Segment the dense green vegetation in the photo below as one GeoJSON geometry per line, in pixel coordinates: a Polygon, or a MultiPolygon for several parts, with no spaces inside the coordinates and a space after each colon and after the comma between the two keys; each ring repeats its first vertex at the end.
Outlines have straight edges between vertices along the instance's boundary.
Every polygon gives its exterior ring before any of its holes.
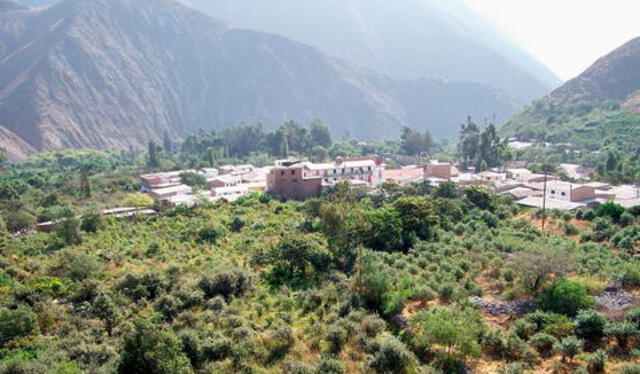
{"type": "MultiPolygon", "coordinates": [[[[138,188],[134,175],[146,166],[148,155],[129,152],[110,154],[82,151],[39,155],[23,166],[7,166],[0,181],[2,226],[0,272],[0,373],[378,373],[457,372],[467,365],[479,372],[519,372],[547,365],[596,371],[599,366],[629,362],[639,344],[638,311],[631,311],[623,318],[613,319],[594,311],[594,296],[608,283],[618,282],[629,288],[640,288],[640,262],[632,255],[640,237],[637,219],[640,209],[625,210],[613,205],[574,216],[552,212],[548,232],[540,232],[534,217],[506,200],[474,187],[461,190],[448,182],[436,188],[425,184],[404,188],[389,185],[372,195],[340,185],[319,198],[303,202],[279,202],[266,195],[247,196],[234,203],[205,204],[193,209],[159,206],[160,215],[119,220],[100,216],[99,208],[124,203],[146,206],[145,196],[133,193],[138,188]],[[499,325],[489,322],[489,316],[469,303],[469,296],[492,297],[504,300],[534,298],[537,311],[499,325]],[[44,219],[60,218],[53,231],[11,234],[44,219]],[[88,184],[81,171],[85,169],[91,193],[78,187],[88,184]]],[[[180,162],[171,156],[161,156],[161,163],[180,162]]]]}
{"type": "Polygon", "coordinates": [[[584,102],[563,108],[550,106],[541,101],[533,104],[502,127],[501,131],[508,136],[515,136],[521,139],[548,142],[555,145],[547,147],[535,147],[516,156],[520,159],[535,162],[576,162],[595,168],[600,178],[615,183],[634,183],[640,181],[640,146],[636,140],[640,137],[640,116],[627,113],[621,110],[616,102],[605,101],[600,103],[584,102]]]}

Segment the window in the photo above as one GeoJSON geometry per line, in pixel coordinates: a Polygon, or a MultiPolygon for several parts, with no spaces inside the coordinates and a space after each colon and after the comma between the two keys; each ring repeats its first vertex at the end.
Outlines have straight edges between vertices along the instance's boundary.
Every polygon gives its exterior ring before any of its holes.
{"type": "Polygon", "coordinates": [[[295,170],[292,170],[291,173],[291,175],[295,175],[295,170]]]}
{"type": "Polygon", "coordinates": [[[556,194],[556,191],[555,190],[551,190],[551,194],[556,194]]]}
{"type": "Polygon", "coordinates": [[[285,171],[281,171],[281,175],[284,176],[285,175],[285,171]]]}
{"type": "Polygon", "coordinates": [[[298,179],[293,179],[291,180],[293,183],[297,183],[298,181],[298,179]]]}
{"type": "Polygon", "coordinates": [[[562,197],[566,196],[566,192],[561,192],[561,196],[564,196],[562,197]]]}
{"type": "Polygon", "coordinates": [[[368,171],[371,171],[372,170],[370,165],[368,168],[368,171]]]}

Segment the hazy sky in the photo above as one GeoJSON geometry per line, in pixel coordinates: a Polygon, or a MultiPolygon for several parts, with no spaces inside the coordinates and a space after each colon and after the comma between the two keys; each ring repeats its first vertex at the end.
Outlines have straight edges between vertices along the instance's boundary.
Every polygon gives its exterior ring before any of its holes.
{"type": "Polygon", "coordinates": [[[631,39],[640,36],[640,0],[463,0],[507,33],[511,38],[562,78],[569,79],[579,74],[599,58],[631,39]]]}

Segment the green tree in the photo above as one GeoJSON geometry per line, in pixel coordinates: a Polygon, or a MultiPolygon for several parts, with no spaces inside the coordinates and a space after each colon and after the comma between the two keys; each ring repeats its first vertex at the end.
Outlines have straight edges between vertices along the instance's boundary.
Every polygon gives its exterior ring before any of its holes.
{"type": "Polygon", "coordinates": [[[547,289],[546,289],[539,299],[538,302],[542,309],[553,312],[563,314],[570,316],[575,316],[579,310],[591,308],[595,303],[594,299],[588,295],[587,289],[582,283],[569,281],[562,279],[556,281],[547,289]]]}
{"type": "Polygon", "coordinates": [[[117,372],[123,374],[188,374],[193,372],[191,368],[190,362],[186,356],[182,351],[182,345],[180,339],[170,330],[146,321],[137,321],[132,331],[125,337],[120,354],[120,361],[117,368],[117,372]]]}
{"type": "Polygon", "coordinates": [[[440,222],[433,205],[430,201],[423,197],[417,196],[410,197],[402,197],[396,200],[392,205],[402,219],[402,226],[405,245],[411,245],[411,238],[414,236],[421,240],[429,240],[435,238],[435,230],[440,222]]]}
{"type": "Polygon", "coordinates": [[[550,278],[554,274],[558,275],[564,273],[570,269],[573,261],[571,256],[566,250],[551,248],[540,244],[536,244],[529,249],[518,253],[510,263],[510,267],[514,269],[519,276],[519,279],[526,289],[532,293],[537,294],[550,278]]]}
{"type": "Polygon", "coordinates": [[[421,132],[405,126],[402,130],[401,137],[401,148],[404,154],[412,156],[431,153],[433,146],[433,141],[431,136],[428,131],[421,132]]]}
{"type": "Polygon", "coordinates": [[[320,163],[325,162],[328,158],[328,152],[326,148],[322,146],[318,145],[311,149],[310,156],[311,161],[316,163],[320,163]]]}
{"type": "Polygon", "coordinates": [[[158,169],[161,165],[161,147],[157,145],[154,141],[149,141],[148,145],[147,162],[147,169],[158,169]]]}
{"type": "Polygon", "coordinates": [[[326,149],[332,146],[333,142],[331,137],[330,132],[326,125],[324,125],[321,121],[317,120],[311,123],[310,130],[311,144],[318,146],[324,147],[326,149]]]}
{"type": "Polygon", "coordinates": [[[411,342],[414,348],[423,351],[431,351],[435,356],[438,364],[451,369],[461,362],[465,362],[468,357],[475,357],[480,354],[481,348],[478,342],[480,335],[485,328],[479,314],[474,309],[457,309],[436,308],[426,311],[420,311],[410,319],[411,342]]]}
{"type": "Polygon", "coordinates": [[[459,137],[458,150],[458,154],[464,168],[474,165],[479,153],[480,131],[477,125],[473,121],[469,115],[466,122],[462,124],[459,137]]]}
{"type": "Polygon", "coordinates": [[[489,168],[498,166],[500,163],[500,147],[501,149],[500,139],[497,135],[495,125],[491,124],[481,133],[478,149],[478,152],[476,166],[483,170],[485,170],[489,168]],[[483,168],[480,166],[482,165],[486,166],[483,168]]]}
{"type": "Polygon", "coordinates": [[[209,185],[206,179],[203,175],[193,172],[184,172],[180,174],[181,182],[186,185],[191,187],[200,188],[205,188],[209,185]]]}
{"type": "Polygon", "coordinates": [[[30,308],[19,308],[18,309],[10,310],[4,309],[0,310],[0,346],[4,345],[8,342],[12,340],[34,334],[39,332],[39,328],[37,316],[30,308]]]}
{"type": "Polygon", "coordinates": [[[82,236],[80,228],[81,226],[81,221],[73,216],[69,218],[65,218],[58,222],[55,226],[55,230],[57,234],[62,240],[65,244],[70,245],[76,245],[82,243],[82,236]]]}
{"type": "Polygon", "coordinates": [[[88,172],[83,170],[80,174],[80,188],[81,196],[84,198],[90,198],[92,195],[92,186],[89,177],[88,172]]]}

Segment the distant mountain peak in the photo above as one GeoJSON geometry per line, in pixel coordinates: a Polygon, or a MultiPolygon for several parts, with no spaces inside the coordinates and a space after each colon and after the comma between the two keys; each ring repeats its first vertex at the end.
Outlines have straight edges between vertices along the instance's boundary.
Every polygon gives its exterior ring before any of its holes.
{"type": "Polygon", "coordinates": [[[599,59],[583,73],[552,92],[544,101],[554,105],[563,106],[583,101],[595,101],[612,100],[620,102],[623,107],[637,108],[640,85],[640,37],[637,37],[599,59]]]}
{"type": "Polygon", "coordinates": [[[276,1],[254,0],[183,0],[196,9],[244,28],[274,33],[315,46],[329,54],[401,79],[431,78],[472,81],[496,87],[524,104],[546,94],[563,82],[558,77],[511,41],[488,22],[457,0],[321,0],[280,0],[276,1]]]}

